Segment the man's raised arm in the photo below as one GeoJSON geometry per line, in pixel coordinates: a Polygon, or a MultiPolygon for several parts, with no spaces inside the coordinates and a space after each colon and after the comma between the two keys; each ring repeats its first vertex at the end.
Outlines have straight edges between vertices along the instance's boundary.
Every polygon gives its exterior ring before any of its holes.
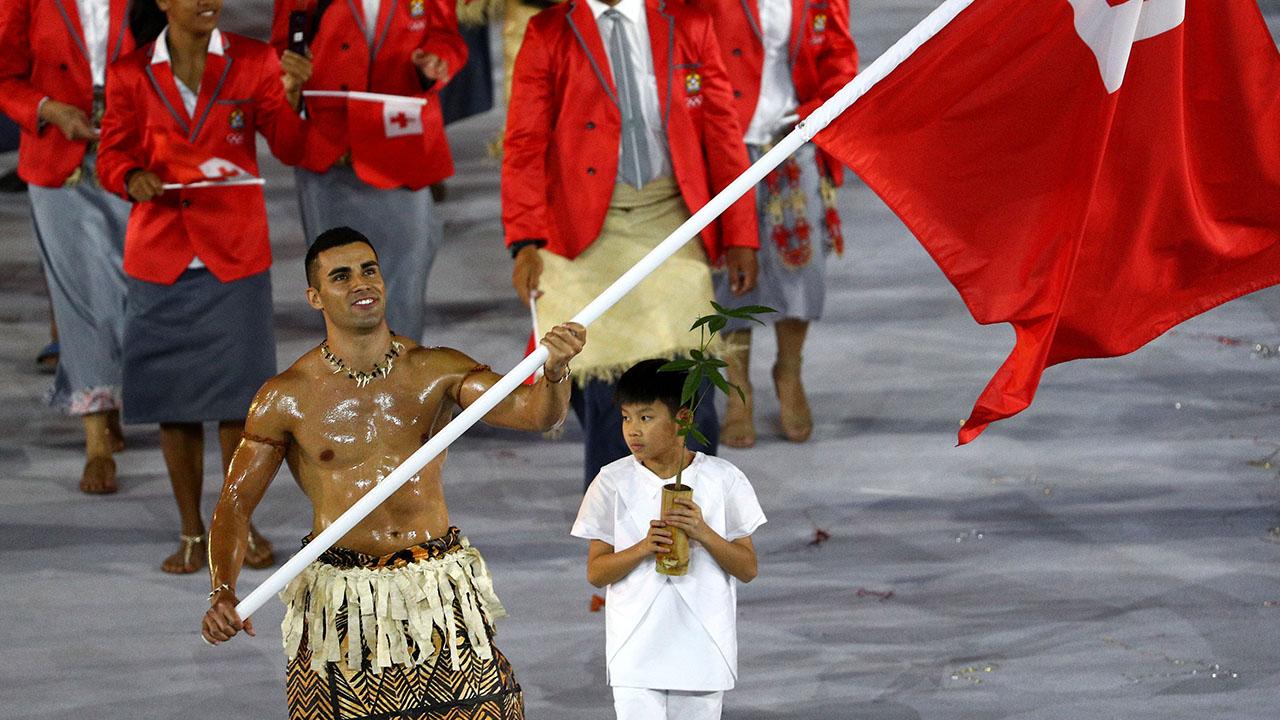
{"type": "Polygon", "coordinates": [[[228,640],[242,629],[254,636],[251,620],[242,621],[234,610],[239,601],[235,589],[247,547],[251,516],[277,472],[285,456],[289,440],[287,416],[278,409],[284,396],[278,376],[267,382],[255,397],[246,422],[244,434],[235,452],[210,526],[209,563],[211,582],[210,607],[202,621],[202,634],[206,641],[215,644],[228,640]]]}
{"type": "MultiPolygon", "coordinates": [[[[567,414],[571,386],[570,373],[570,362],[582,349],[586,340],[586,328],[576,323],[565,323],[554,327],[542,338],[541,343],[548,348],[549,354],[544,366],[544,374],[536,383],[519,387],[485,415],[484,420],[489,425],[519,430],[542,431],[550,430],[561,423],[567,414]]],[[[463,378],[458,389],[458,404],[465,408],[496,383],[500,376],[490,371],[470,373],[463,378]]]]}

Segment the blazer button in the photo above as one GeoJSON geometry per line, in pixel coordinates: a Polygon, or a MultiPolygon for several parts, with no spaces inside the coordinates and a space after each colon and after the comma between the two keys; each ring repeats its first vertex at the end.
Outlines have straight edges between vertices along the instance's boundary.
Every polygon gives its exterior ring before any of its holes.
{"type": "Polygon", "coordinates": [[[346,84],[341,84],[340,86],[340,90],[344,91],[348,91],[350,87],[346,84]]]}
{"type": "Polygon", "coordinates": [[[586,169],[586,173],[591,176],[594,176],[596,173],[596,169],[593,167],[589,167],[586,169]]]}
{"type": "Polygon", "coordinates": [[[741,57],[743,53],[741,49],[739,48],[734,48],[732,51],[732,55],[735,57],[741,57]]]}
{"type": "Polygon", "coordinates": [[[181,205],[184,208],[189,208],[192,204],[190,199],[186,199],[182,200],[181,205]]]}
{"type": "Polygon", "coordinates": [[[593,130],[597,127],[596,126],[594,122],[589,121],[585,124],[585,128],[588,130],[593,130]]]}
{"type": "Polygon", "coordinates": [[[59,65],[59,69],[64,72],[69,70],[68,64],[64,63],[60,63],[59,65]]]}
{"type": "Polygon", "coordinates": [[[742,95],[741,91],[736,90],[735,89],[733,94],[735,98],[740,98],[743,96],[742,95]]]}
{"type": "Polygon", "coordinates": [[[341,50],[345,51],[350,49],[350,44],[346,42],[343,42],[340,47],[341,47],[341,50]]]}

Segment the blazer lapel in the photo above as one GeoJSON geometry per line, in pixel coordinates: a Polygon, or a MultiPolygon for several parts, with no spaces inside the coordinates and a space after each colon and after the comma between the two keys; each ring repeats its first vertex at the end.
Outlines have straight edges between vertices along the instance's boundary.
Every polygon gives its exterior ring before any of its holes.
{"type": "Polygon", "coordinates": [[[652,51],[657,91],[664,131],[667,126],[671,100],[670,95],[675,63],[675,18],[666,11],[667,0],[657,0],[656,5],[646,4],[648,30],[652,51]]]}
{"type": "Polygon", "coordinates": [[[358,29],[361,41],[365,42],[368,46],[367,38],[372,34],[367,31],[365,16],[363,9],[363,0],[347,0],[347,4],[351,13],[352,18],[358,29]]]}
{"type": "Polygon", "coordinates": [[[379,16],[374,35],[374,41],[370,51],[370,55],[371,61],[379,52],[388,34],[394,18],[396,10],[396,6],[399,0],[382,0],[379,9],[379,16]]]}
{"type": "MultiPolygon", "coordinates": [[[[748,21],[749,26],[757,40],[763,45],[763,35],[757,0],[740,0],[745,15],[748,21]]],[[[795,0],[787,0],[792,1],[795,5],[795,0]]],[[[793,15],[795,14],[793,9],[793,15]]]]}
{"type": "Polygon", "coordinates": [[[90,59],[84,37],[83,29],[76,4],[73,0],[55,0],[55,4],[70,34],[83,58],[88,63],[90,59]]]}
{"type": "Polygon", "coordinates": [[[805,40],[805,30],[809,23],[810,0],[792,0],[793,7],[791,31],[791,43],[790,64],[794,67],[799,52],[805,40]]]}
{"type": "Polygon", "coordinates": [[[595,18],[585,0],[570,0],[570,7],[566,15],[569,25],[577,41],[584,52],[594,74],[608,97],[616,106],[620,105],[613,81],[609,62],[595,18]]]}
{"type": "Polygon", "coordinates": [[[214,103],[220,95],[227,79],[232,62],[232,58],[227,54],[226,39],[223,35],[224,49],[224,55],[216,55],[212,53],[207,54],[194,117],[194,123],[190,132],[189,141],[194,143],[201,131],[208,117],[214,103]]]}
{"type": "Polygon", "coordinates": [[[171,65],[166,63],[147,64],[146,73],[152,85],[153,89],[160,98],[177,125],[182,131],[184,135],[190,135],[191,122],[176,86],[176,80],[173,75],[171,65]]]}
{"type": "Polygon", "coordinates": [[[108,42],[108,64],[115,61],[121,54],[124,47],[124,41],[129,32],[127,14],[127,2],[123,0],[113,0],[110,5],[110,26],[108,42]]]}

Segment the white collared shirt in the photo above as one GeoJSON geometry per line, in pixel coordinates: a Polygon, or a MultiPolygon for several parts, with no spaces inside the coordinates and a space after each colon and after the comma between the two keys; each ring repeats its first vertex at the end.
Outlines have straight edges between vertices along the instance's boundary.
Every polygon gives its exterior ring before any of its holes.
{"type": "MultiPolygon", "coordinates": [[[[199,85],[195,88],[190,88],[174,73],[175,84],[183,102],[184,107],[189,118],[194,118],[199,92],[199,85]]],[[[170,52],[167,43],[167,25],[156,39],[151,61],[152,65],[171,62],[170,52]]],[[[224,44],[220,31],[215,28],[211,34],[208,47],[208,54],[224,56],[224,44]]],[[[197,269],[205,267],[201,259],[196,255],[189,265],[187,269],[197,269]]]]}
{"type": "MultiPolygon", "coordinates": [[[[631,48],[632,64],[637,73],[636,82],[639,91],[641,110],[647,130],[651,173],[645,182],[671,176],[672,172],[666,135],[663,128],[651,47],[647,24],[645,0],[622,0],[612,7],[599,0],[586,0],[596,20],[606,54],[611,52],[610,42],[611,22],[602,19],[603,13],[610,9],[615,9],[623,16],[628,42],[631,48]]],[[[611,67],[602,69],[612,75],[613,58],[609,55],[611,67]]]]}
{"type": "Polygon", "coordinates": [[[364,30],[367,42],[372,46],[377,28],[378,18],[381,4],[381,0],[362,0],[363,13],[365,22],[364,30]]]}
{"type": "MultiPolygon", "coordinates": [[[[606,589],[606,664],[610,686],[705,692],[731,690],[737,679],[736,580],[726,573],[701,544],[691,541],[689,571],[681,577],[658,576],[650,559],[606,589]]],[[[661,514],[661,488],[670,480],[659,478],[632,455],[605,466],[586,491],[571,532],[572,536],[606,542],[619,552],[645,539],[651,521],[661,514]]],[[[683,480],[694,488],[694,496],[707,524],[728,541],[750,536],[767,521],[747,477],[728,461],[698,452],[685,470],[683,480]]]]}
{"type": "Polygon", "coordinates": [[[76,0],[77,7],[91,70],[92,82],[95,87],[103,87],[105,83],[105,76],[107,61],[107,52],[110,24],[110,0],[76,0]]]}
{"type": "Polygon", "coordinates": [[[746,144],[762,145],[772,142],[779,131],[784,130],[787,123],[783,120],[794,113],[799,106],[791,73],[789,47],[791,38],[792,0],[758,0],[764,51],[759,97],[750,123],[744,137],[746,144]]]}

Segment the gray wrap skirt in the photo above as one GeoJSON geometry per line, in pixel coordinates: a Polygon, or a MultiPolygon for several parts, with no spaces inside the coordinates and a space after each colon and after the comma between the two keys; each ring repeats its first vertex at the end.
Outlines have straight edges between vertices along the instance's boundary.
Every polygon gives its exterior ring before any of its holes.
{"type": "Polygon", "coordinates": [[[124,421],[128,423],[180,423],[214,421],[244,421],[252,399],[262,384],[276,373],[270,273],[266,271],[224,284],[206,269],[187,269],[172,286],[128,278],[128,302],[125,318],[123,380],[124,421]]]}

